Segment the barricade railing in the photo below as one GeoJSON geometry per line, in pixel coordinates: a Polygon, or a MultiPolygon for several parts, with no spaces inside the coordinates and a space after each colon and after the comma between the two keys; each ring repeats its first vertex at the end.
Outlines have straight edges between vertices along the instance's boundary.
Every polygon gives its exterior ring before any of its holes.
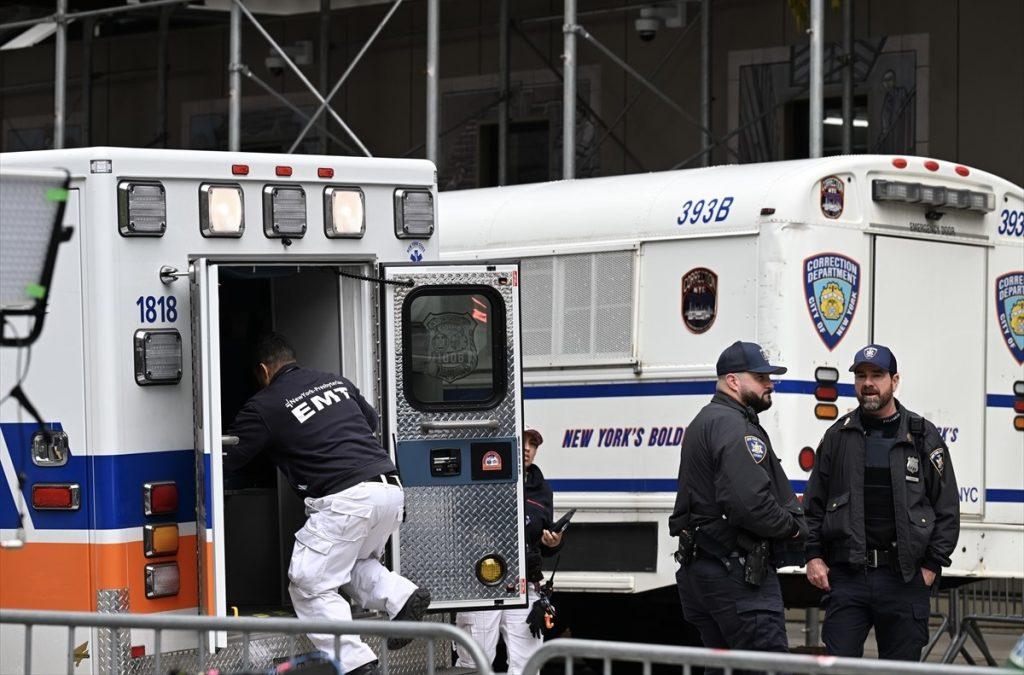
{"type": "MultiPolygon", "coordinates": [[[[25,626],[25,652],[22,672],[32,674],[32,629],[36,626],[67,627],[68,633],[67,674],[74,674],[75,628],[153,630],[154,634],[154,653],[151,658],[152,673],[162,673],[161,644],[164,631],[185,631],[196,633],[196,658],[199,671],[206,671],[209,655],[206,647],[208,634],[219,631],[241,633],[243,642],[241,669],[247,669],[255,666],[250,660],[250,639],[253,634],[280,634],[292,636],[293,654],[299,637],[305,634],[329,634],[334,636],[334,658],[339,659],[341,635],[375,636],[385,638],[400,637],[426,640],[427,658],[422,672],[435,675],[435,640],[449,640],[466,648],[478,666],[477,671],[480,675],[494,675],[481,648],[466,632],[446,623],[357,620],[345,622],[309,621],[287,618],[218,617],[170,615],[149,615],[15,610],[0,610],[0,623],[25,626]]],[[[383,649],[378,656],[381,668],[385,675],[389,672],[388,652],[383,649]]]]}
{"type": "Polygon", "coordinates": [[[572,639],[557,639],[546,643],[530,657],[524,668],[524,675],[538,675],[542,666],[549,661],[563,659],[565,675],[573,675],[573,659],[600,660],[603,664],[603,675],[611,675],[613,662],[626,662],[643,665],[643,675],[650,675],[654,664],[681,666],[683,675],[690,675],[694,666],[722,668],[726,675],[739,671],[759,671],[770,675],[786,673],[796,675],[877,675],[881,674],[936,675],[1008,675],[1016,671],[1000,668],[879,660],[745,651],[717,650],[704,648],[572,639]]]}
{"type": "Polygon", "coordinates": [[[948,634],[950,642],[940,659],[941,663],[951,663],[960,655],[969,664],[974,664],[975,660],[965,647],[970,639],[989,665],[996,665],[983,634],[983,627],[991,628],[1009,626],[1024,628],[1024,582],[1020,579],[986,579],[969,583],[946,591],[933,598],[932,618],[940,619],[940,625],[934,630],[922,654],[922,660],[926,660],[941,637],[948,634]]]}

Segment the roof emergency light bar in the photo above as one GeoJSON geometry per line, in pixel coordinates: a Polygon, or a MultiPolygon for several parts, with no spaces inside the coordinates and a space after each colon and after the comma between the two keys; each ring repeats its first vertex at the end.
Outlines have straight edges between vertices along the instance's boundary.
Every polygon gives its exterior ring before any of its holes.
{"type": "Polygon", "coordinates": [[[985,213],[995,210],[995,195],[991,193],[957,189],[917,183],[876,179],[872,181],[872,200],[878,202],[887,201],[917,204],[933,208],[942,207],[985,213]]]}

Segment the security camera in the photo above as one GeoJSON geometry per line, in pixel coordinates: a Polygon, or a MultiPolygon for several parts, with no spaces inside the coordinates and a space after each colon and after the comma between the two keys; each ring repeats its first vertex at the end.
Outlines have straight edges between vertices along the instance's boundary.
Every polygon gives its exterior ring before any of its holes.
{"type": "Polygon", "coordinates": [[[660,23],[657,18],[642,17],[635,19],[635,28],[641,40],[647,42],[653,41],[656,36],[660,23]]]}

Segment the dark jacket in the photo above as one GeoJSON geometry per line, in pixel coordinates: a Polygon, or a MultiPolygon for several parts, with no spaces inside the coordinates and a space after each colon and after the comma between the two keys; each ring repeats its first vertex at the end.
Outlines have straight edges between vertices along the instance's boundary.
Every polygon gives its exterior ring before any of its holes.
{"type": "MultiPolygon", "coordinates": [[[[900,418],[896,444],[890,452],[890,459],[899,567],[904,581],[909,582],[922,566],[937,572],[941,567],[948,566],[959,535],[959,495],[953,467],[947,449],[934,425],[897,402],[900,418]],[[918,449],[910,431],[912,417],[922,421],[923,430],[918,449]]],[[[865,564],[866,544],[863,492],[865,464],[865,434],[859,408],[842,417],[827,430],[818,448],[814,467],[804,494],[809,533],[805,551],[807,559],[822,558],[830,565],[837,563],[865,564]]]]}
{"type": "Polygon", "coordinates": [[[527,580],[532,582],[542,580],[541,558],[552,555],[561,548],[561,543],[556,547],[549,547],[541,543],[542,534],[545,529],[550,529],[554,522],[553,509],[553,492],[540,469],[535,463],[525,470],[525,502],[524,506],[527,580]]]}
{"type": "Polygon", "coordinates": [[[741,547],[738,538],[775,541],[776,565],[802,564],[802,552],[792,548],[802,549],[802,540],[792,538],[803,529],[802,509],[774,452],[767,434],[760,425],[756,413],[723,393],[716,393],[709,404],[702,409],[687,428],[682,445],[676,504],[669,522],[670,534],[677,537],[682,529],[698,528],[731,552],[741,547]]]}
{"type": "Polygon", "coordinates": [[[229,471],[243,466],[261,452],[266,452],[300,496],[317,498],[347,489],[373,476],[395,471],[395,465],[373,435],[378,421],[376,413],[352,382],[343,377],[313,370],[291,364],[279,369],[267,387],[250,398],[239,412],[227,434],[239,437],[238,445],[225,447],[224,468],[229,471]]]}

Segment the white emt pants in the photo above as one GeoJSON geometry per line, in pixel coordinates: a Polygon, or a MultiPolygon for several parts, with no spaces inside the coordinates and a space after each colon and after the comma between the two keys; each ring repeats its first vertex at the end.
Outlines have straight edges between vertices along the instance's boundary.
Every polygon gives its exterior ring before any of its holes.
{"type": "MultiPolygon", "coordinates": [[[[527,607],[520,609],[507,609],[457,613],[456,618],[456,625],[469,633],[482,649],[490,664],[495,658],[499,632],[504,638],[508,655],[508,675],[519,675],[531,655],[543,645],[543,638],[535,638],[530,632],[526,619],[533,604],[538,598],[532,584],[527,584],[527,607]]],[[[477,667],[469,653],[460,645],[455,645],[458,658],[456,667],[473,668],[477,667]]]]}
{"type": "MultiPolygon", "coordinates": [[[[339,587],[355,602],[366,609],[384,611],[393,619],[416,589],[412,582],[384,567],[379,560],[389,537],[401,525],[404,503],[402,487],[382,482],[363,482],[341,492],[320,498],[305,498],[307,522],[295,535],[296,540],[289,568],[289,592],[298,618],[305,620],[350,621],[352,617],[350,605],[338,592],[339,587]]],[[[355,635],[343,635],[341,639],[341,663],[344,673],[377,659],[372,650],[355,635]]],[[[317,634],[308,636],[317,648],[334,656],[334,636],[317,634]]]]}

